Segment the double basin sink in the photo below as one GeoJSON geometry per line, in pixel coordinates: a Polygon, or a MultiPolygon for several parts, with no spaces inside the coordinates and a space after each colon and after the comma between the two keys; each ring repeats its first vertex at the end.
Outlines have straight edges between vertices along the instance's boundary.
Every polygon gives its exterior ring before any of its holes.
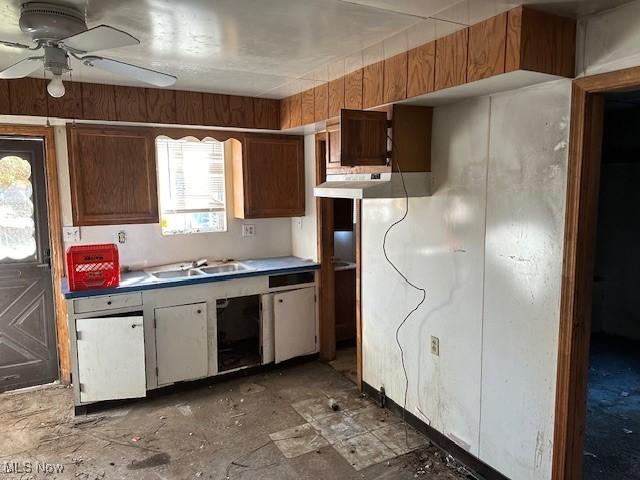
{"type": "Polygon", "coordinates": [[[150,275],[158,279],[167,279],[191,277],[206,275],[213,275],[240,272],[253,270],[240,262],[226,262],[219,264],[210,266],[196,267],[184,269],[165,270],[150,272],[150,275]]]}

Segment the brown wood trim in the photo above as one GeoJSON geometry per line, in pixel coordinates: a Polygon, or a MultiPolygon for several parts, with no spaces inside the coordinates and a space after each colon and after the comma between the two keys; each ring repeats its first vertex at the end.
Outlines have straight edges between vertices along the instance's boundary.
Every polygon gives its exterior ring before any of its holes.
{"type": "Polygon", "coordinates": [[[355,204],[356,223],[355,238],[356,262],[356,354],[357,386],[361,392],[363,388],[363,374],[362,325],[362,254],[362,200],[354,200],[355,204]]]}
{"type": "MultiPolygon", "coordinates": [[[[320,274],[319,336],[320,340],[319,350],[321,360],[327,362],[335,359],[336,344],[335,321],[335,273],[332,261],[334,254],[333,229],[333,199],[317,197],[316,201],[317,231],[317,241],[318,261],[321,265],[320,274]]],[[[327,135],[325,131],[315,135],[316,185],[323,183],[326,179],[327,135]]]]}
{"type": "Polygon", "coordinates": [[[586,411],[586,393],[588,373],[588,358],[591,324],[592,285],[597,223],[603,113],[603,98],[601,93],[640,87],[640,66],[627,69],[574,80],[572,91],[571,119],[566,206],[564,252],[561,296],[560,319],[552,473],[553,480],[571,480],[582,477],[583,453],[583,441],[586,411]]]}
{"type": "Polygon", "coordinates": [[[71,380],[70,373],[69,343],[66,302],[62,294],[61,283],[65,273],[65,265],[62,235],[62,223],[54,133],[53,128],[41,126],[7,125],[0,125],[0,135],[14,135],[43,138],[45,143],[45,167],[51,256],[54,305],[56,320],[56,329],[60,379],[62,383],[69,384],[71,380]]]}

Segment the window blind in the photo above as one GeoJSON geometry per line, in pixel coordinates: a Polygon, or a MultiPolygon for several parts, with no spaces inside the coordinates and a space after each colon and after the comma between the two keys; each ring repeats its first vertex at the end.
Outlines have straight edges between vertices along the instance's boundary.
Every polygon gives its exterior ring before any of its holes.
{"type": "Polygon", "coordinates": [[[225,212],[224,143],[213,140],[197,141],[183,139],[178,140],[159,138],[156,141],[160,186],[160,196],[161,210],[163,214],[219,212],[225,212]]]}

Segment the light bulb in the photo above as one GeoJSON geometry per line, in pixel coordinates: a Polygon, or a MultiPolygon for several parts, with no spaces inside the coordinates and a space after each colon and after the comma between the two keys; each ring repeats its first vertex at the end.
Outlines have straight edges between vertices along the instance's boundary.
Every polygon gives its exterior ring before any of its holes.
{"type": "Polygon", "coordinates": [[[65,88],[62,79],[61,75],[54,74],[53,77],[47,86],[47,90],[50,96],[55,98],[59,98],[65,95],[65,88]]]}

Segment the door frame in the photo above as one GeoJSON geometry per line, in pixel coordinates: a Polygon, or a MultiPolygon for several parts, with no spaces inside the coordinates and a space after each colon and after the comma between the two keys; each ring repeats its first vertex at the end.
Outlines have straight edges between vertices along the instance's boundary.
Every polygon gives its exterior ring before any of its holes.
{"type": "MultiPolygon", "coordinates": [[[[336,355],[335,304],[335,272],[332,261],[334,254],[333,230],[334,222],[332,199],[317,197],[316,202],[317,228],[317,252],[320,269],[319,339],[320,360],[327,362],[335,359],[336,355]]],[[[356,213],[355,218],[356,270],[356,355],[357,383],[358,389],[362,392],[362,321],[361,298],[361,239],[362,235],[361,220],[361,200],[354,200],[356,213]]],[[[328,137],[327,132],[315,133],[315,163],[316,185],[326,182],[326,163],[328,143],[328,137]]]]}
{"type": "Polygon", "coordinates": [[[61,283],[64,276],[65,269],[62,229],[62,221],[60,204],[57,162],[55,146],[54,131],[52,127],[27,125],[1,124],[0,129],[0,136],[7,136],[40,138],[44,140],[44,164],[48,217],[49,223],[48,227],[50,240],[53,295],[59,367],[59,375],[61,382],[66,384],[70,383],[69,343],[66,301],[63,296],[61,283]]]}
{"type": "Polygon", "coordinates": [[[572,82],[570,139],[569,146],[563,264],[560,313],[552,474],[553,480],[570,480],[582,477],[583,457],[583,444],[586,416],[586,401],[591,325],[592,291],[597,224],[604,103],[604,93],[632,89],[640,89],[640,66],[577,79],[572,82]]]}

